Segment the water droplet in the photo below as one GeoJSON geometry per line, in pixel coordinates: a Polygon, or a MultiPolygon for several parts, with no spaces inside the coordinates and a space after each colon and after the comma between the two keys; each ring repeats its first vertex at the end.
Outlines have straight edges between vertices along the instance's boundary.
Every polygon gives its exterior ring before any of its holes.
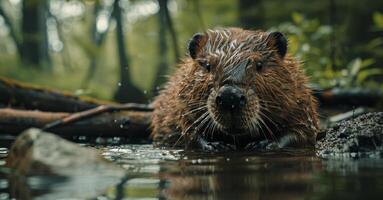
{"type": "Polygon", "coordinates": [[[198,159],[197,162],[198,163],[202,163],[202,159],[198,159]]]}
{"type": "Polygon", "coordinates": [[[247,162],[249,162],[249,159],[247,158],[244,160],[247,162]]]}
{"type": "Polygon", "coordinates": [[[119,126],[121,129],[125,127],[123,126],[125,125],[121,124],[119,126]]]}
{"type": "Polygon", "coordinates": [[[230,158],[226,158],[226,161],[230,161],[230,158]]]}
{"type": "Polygon", "coordinates": [[[119,81],[117,85],[120,87],[122,86],[122,83],[120,82],[119,81]]]}
{"type": "Polygon", "coordinates": [[[146,94],[147,94],[147,90],[144,90],[143,93],[146,94]]]}

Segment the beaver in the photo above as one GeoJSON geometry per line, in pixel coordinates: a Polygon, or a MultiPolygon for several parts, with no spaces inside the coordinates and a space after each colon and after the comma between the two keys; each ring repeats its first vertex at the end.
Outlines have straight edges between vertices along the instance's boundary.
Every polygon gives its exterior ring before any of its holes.
{"type": "Polygon", "coordinates": [[[219,28],[207,30],[203,33],[196,33],[190,40],[188,46],[188,55],[181,62],[178,68],[165,85],[153,102],[154,109],[151,126],[154,144],[158,146],[166,146],[192,148],[207,150],[269,148],[273,147],[280,148],[288,147],[309,148],[314,147],[318,129],[317,101],[312,95],[312,91],[308,85],[308,77],[304,75],[299,62],[287,53],[287,38],[280,32],[267,32],[260,30],[246,30],[239,28],[219,28]]]}

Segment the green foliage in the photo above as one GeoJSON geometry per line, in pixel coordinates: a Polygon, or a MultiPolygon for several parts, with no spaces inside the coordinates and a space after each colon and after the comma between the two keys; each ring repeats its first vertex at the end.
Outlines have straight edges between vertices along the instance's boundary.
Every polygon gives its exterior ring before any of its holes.
{"type": "Polygon", "coordinates": [[[373,20],[377,31],[378,30],[383,30],[383,13],[378,12],[374,12],[373,15],[373,20]]]}
{"type": "MultiPolygon", "coordinates": [[[[294,12],[291,16],[293,22],[285,22],[271,29],[274,30],[279,30],[287,34],[289,39],[289,52],[304,62],[306,73],[311,76],[311,80],[324,88],[332,87],[336,86],[349,88],[354,87],[366,87],[376,86],[375,82],[370,80],[372,76],[383,75],[383,70],[376,65],[376,58],[382,58],[383,52],[382,43],[383,45],[383,38],[379,37],[373,39],[365,45],[358,49],[356,48],[352,50],[363,52],[372,57],[364,58],[359,57],[355,58],[350,61],[344,60],[338,47],[341,45],[340,41],[333,40],[334,34],[341,34],[335,31],[331,26],[321,24],[318,19],[308,19],[301,13],[294,12]]],[[[374,30],[379,30],[383,25],[383,15],[377,12],[373,14],[375,25],[374,30]]]]}
{"type": "Polygon", "coordinates": [[[329,42],[330,38],[333,33],[333,29],[329,26],[320,24],[319,19],[306,19],[302,14],[294,12],[291,17],[292,17],[292,22],[288,22],[282,23],[273,29],[282,31],[288,35],[289,43],[289,50],[291,54],[295,56],[299,59],[304,62],[306,73],[311,76],[314,82],[320,82],[323,77],[330,78],[333,74],[328,72],[332,72],[332,63],[330,59],[330,46],[329,42]]]}

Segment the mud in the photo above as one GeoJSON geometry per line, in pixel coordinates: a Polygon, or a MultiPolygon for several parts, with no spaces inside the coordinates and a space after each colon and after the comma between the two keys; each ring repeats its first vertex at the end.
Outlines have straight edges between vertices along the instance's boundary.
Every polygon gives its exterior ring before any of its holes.
{"type": "Polygon", "coordinates": [[[325,131],[324,137],[319,139],[316,144],[317,155],[321,157],[351,157],[355,158],[362,157],[373,157],[377,156],[382,157],[383,153],[383,112],[377,112],[373,113],[368,113],[352,119],[337,123],[334,127],[330,128],[325,131]]]}

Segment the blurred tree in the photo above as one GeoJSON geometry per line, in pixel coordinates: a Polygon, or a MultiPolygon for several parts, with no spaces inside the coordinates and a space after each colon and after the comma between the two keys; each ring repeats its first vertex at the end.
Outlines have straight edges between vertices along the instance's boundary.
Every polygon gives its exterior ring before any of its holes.
{"type": "Polygon", "coordinates": [[[167,70],[168,63],[167,60],[167,54],[168,50],[166,42],[166,20],[165,11],[167,8],[167,0],[158,0],[159,5],[158,18],[158,45],[159,61],[155,78],[153,86],[153,90],[155,94],[158,92],[158,86],[165,82],[166,78],[164,76],[167,70]]]}
{"type": "Polygon", "coordinates": [[[201,7],[200,0],[191,0],[190,4],[191,3],[192,3],[194,8],[195,13],[197,17],[202,30],[205,30],[206,28],[205,22],[204,22],[201,11],[201,7]]]}
{"type": "Polygon", "coordinates": [[[15,27],[14,24],[8,15],[3,8],[3,4],[0,3],[0,16],[2,16],[6,25],[10,31],[10,35],[15,44],[15,45],[17,49],[18,54],[21,55],[22,49],[21,45],[21,41],[20,37],[17,32],[15,27]]]}
{"type": "Polygon", "coordinates": [[[3,8],[3,4],[0,4],[0,14],[3,18],[10,31],[10,35],[14,42],[21,60],[25,66],[41,67],[42,66],[50,65],[50,61],[48,45],[47,26],[46,19],[47,21],[48,14],[47,10],[49,1],[47,0],[22,0],[22,14],[21,23],[20,34],[17,33],[17,29],[15,23],[12,21],[3,8]]]}
{"type": "Polygon", "coordinates": [[[95,3],[93,13],[93,19],[91,31],[91,35],[92,41],[95,46],[98,50],[96,54],[92,54],[90,60],[90,62],[86,76],[82,84],[82,88],[87,88],[88,85],[90,80],[94,77],[97,66],[97,60],[98,56],[97,55],[101,47],[105,40],[105,39],[110,27],[110,23],[112,19],[112,15],[110,14],[108,17],[106,28],[103,30],[98,30],[98,24],[100,20],[105,20],[99,18],[101,17],[100,13],[103,12],[113,13],[113,8],[107,9],[109,8],[103,8],[103,7],[100,0],[96,0],[95,3]]]}
{"type": "Polygon", "coordinates": [[[264,23],[265,17],[263,1],[261,0],[239,0],[239,18],[241,27],[248,29],[263,29],[264,27],[264,23]]]}
{"type": "Polygon", "coordinates": [[[21,49],[21,58],[22,62],[28,66],[40,67],[44,65],[50,64],[50,61],[48,49],[47,24],[46,22],[48,5],[49,1],[47,0],[22,0],[22,11],[21,34],[22,38],[21,49]]]}
{"type": "Polygon", "coordinates": [[[158,26],[159,30],[158,35],[159,58],[159,62],[153,86],[154,93],[157,93],[158,86],[162,85],[166,80],[165,75],[168,69],[167,56],[168,49],[166,43],[166,31],[168,28],[172,41],[172,46],[176,62],[178,62],[179,57],[180,57],[178,49],[178,41],[177,36],[169,10],[168,5],[168,0],[158,0],[159,7],[158,16],[159,21],[158,26]]]}
{"type": "Polygon", "coordinates": [[[120,4],[120,0],[115,0],[113,6],[113,16],[116,22],[116,39],[118,51],[120,66],[120,81],[114,96],[114,99],[119,102],[145,102],[146,98],[142,91],[141,91],[135,86],[131,80],[130,76],[129,65],[129,61],[127,51],[125,47],[123,14],[123,11],[120,4]]]}

